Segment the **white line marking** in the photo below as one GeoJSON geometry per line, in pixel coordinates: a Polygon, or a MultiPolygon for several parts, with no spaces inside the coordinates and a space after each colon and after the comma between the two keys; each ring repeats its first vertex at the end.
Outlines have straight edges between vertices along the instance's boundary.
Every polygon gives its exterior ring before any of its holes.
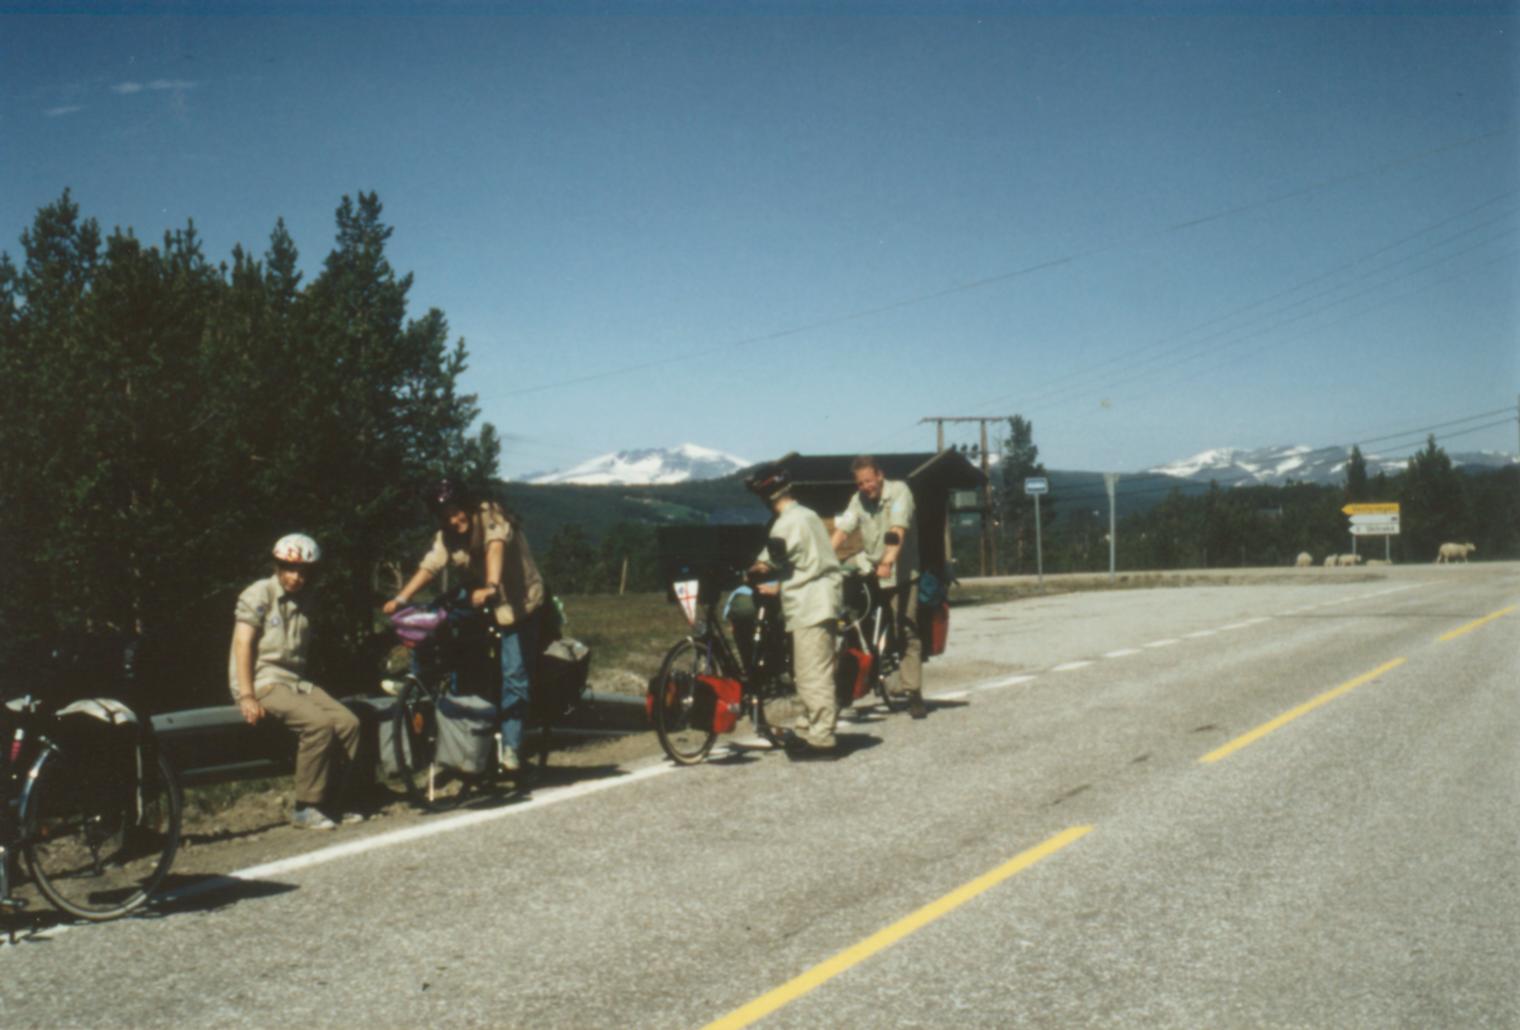
{"type": "Polygon", "coordinates": [[[977,691],[1000,689],[1021,684],[1032,681],[1038,677],[1031,675],[1018,675],[1008,678],[981,683],[970,688],[977,691]]]}
{"type": "Polygon", "coordinates": [[[1118,658],[1134,655],[1140,653],[1139,649],[1128,648],[1106,653],[1104,658],[1118,658]]]}
{"type": "MultiPolygon", "coordinates": [[[[662,761],[614,777],[548,789],[523,802],[489,810],[473,811],[356,840],[226,874],[227,879],[255,880],[282,875],[356,855],[531,812],[544,807],[673,772],[680,767],[668,762],[662,761]]],[[[197,893],[196,886],[164,896],[167,901],[177,900],[197,893]]]]}
{"type": "Polygon", "coordinates": [[[1063,672],[1072,671],[1083,668],[1093,664],[1091,660],[1081,660],[1066,663],[1053,667],[1050,671],[1057,672],[1063,672]]]}
{"type": "Polygon", "coordinates": [[[970,693],[970,689],[932,694],[931,697],[944,700],[958,700],[966,698],[970,693]]]}
{"type": "Polygon", "coordinates": [[[1180,641],[1176,638],[1168,638],[1143,644],[1144,648],[1154,649],[1177,645],[1180,641]]]}
{"type": "Polygon", "coordinates": [[[1217,634],[1218,631],[1213,629],[1206,629],[1184,635],[1188,639],[1195,639],[1209,637],[1217,634]]]}
{"type": "Polygon", "coordinates": [[[1237,630],[1270,621],[1271,616],[1264,616],[1250,619],[1220,627],[1221,632],[1237,630]]]}

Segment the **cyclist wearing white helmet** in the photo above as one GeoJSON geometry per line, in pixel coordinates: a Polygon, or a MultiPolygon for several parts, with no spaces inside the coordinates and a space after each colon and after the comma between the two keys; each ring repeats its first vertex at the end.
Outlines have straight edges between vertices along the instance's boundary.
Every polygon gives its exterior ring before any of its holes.
{"type": "Polygon", "coordinates": [[[334,829],[337,821],[358,822],[363,816],[334,807],[324,812],[323,807],[342,803],[333,788],[338,781],[334,745],[344,753],[343,769],[351,768],[359,742],[358,717],[307,678],[307,653],[311,634],[308,603],[303,591],[322,553],[313,538],[300,533],[283,536],[274,547],[275,573],[248,586],[238,597],[229,666],[230,689],[244,719],[252,726],[268,714],[290,728],[299,738],[295,772],[295,810],[291,823],[299,828],[334,829]]]}

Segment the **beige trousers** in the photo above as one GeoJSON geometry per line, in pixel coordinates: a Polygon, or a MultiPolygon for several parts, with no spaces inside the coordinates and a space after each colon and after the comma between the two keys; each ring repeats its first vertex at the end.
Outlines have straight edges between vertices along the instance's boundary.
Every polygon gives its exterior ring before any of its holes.
{"type": "Polygon", "coordinates": [[[835,656],[835,626],[832,620],[818,625],[793,630],[793,672],[798,696],[804,706],[806,727],[802,732],[808,743],[818,747],[834,747],[836,742],[834,735],[838,717],[834,680],[835,656]]]}
{"type": "Polygon", "coordinates": [[[918,582],[911,582],[887,591],[887,603],[891,606],[902,651],[900,683],[900,691],[909,694],[922,692],[922,664],[923,644],[918,625],[918,582]]]}
{"type": "Polygon", "coordinates": [[[349,763],[355,758],[359,742],[359,721],[355,715],[319,687],[303,694],[282,685],[274,685],[260,695],[258,701],[269,715],[277,719],[298,735],[298,746],[294,776],[296,803],[315,806],[331,799],[336,768],[333,744],[340,745],[349,763]]]}

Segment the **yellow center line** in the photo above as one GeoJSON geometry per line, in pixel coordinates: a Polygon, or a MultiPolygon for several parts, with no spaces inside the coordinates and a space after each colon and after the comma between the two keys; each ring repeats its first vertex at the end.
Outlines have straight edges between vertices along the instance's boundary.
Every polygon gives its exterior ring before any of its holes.
{"type": "Polygon", "coordinates": [[[1511,605],[1444,634],[1439,638],[1439,642],[1447,642],[1464,635],[1486,624],[1516,611],[1520,605],[1511,605]]]}
{"type": "Polygon", "coordinates": [[[704,1030],[735,1030],[749,1025],[795,1000],[1002,882],[1071,844],[1091,831],[1093,826],[1073,827],[1019,854],[1002,865],[955,890],[805,972],[792,980],[709,1024],[704,1030]]]}
{"type": "Polygon", "coordinates": [[[1214,763],[1245,747],[1299,717],[1404,664],[1406,658],[1397,658],[1304,703],[1261,725],[1200,758],[1199,763],[1214,763]]]}

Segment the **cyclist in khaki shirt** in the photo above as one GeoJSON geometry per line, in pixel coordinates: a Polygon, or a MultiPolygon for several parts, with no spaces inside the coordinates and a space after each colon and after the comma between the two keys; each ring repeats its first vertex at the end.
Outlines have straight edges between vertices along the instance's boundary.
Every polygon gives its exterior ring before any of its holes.
{"type": "Polygon", "coordinates": [[[843,571],[829,543],[828,533],[818,516],[791,496],[791,479],[784,470],[774,467],[760,470],[746,485],[766,500],[777,516],[768,533],[780,554],[767,553],[750,569],[753,575],[764,575],[776,570],[787,575],[778,588],[762,586],[761,592],[779,591],[785,624],[792,637],[794,680],[805,713],[798,727],[802,735],[803,750],[793,755],[798,758],[829,757],[835,753],[838,710],[834,682],[836,633],[842,601],[843,571]]]}
{"type": "Polygon", "coordinates": [[[359,721],[354,714],[307,678],[307,652],[311,634],[304,589],[321,552],[316,543],[301,533],[280,538],[273,550],[277,568],[273,576],[254,582],[239,595],[235,611],[235,626],[229,658],[229,685],[244,720],[252,726],[268,715],[285,724],[299,736],[295,773],[295,809],[291,823],[298,828],[330,830],[340,823],[361,822],[362,814],[342,811],[346,790],[339,789],[334,750],[344,753],[343,770],[351,769],[358,747],[359,721]]]}
{"type": "Polygon", "coordinates": [[[836,521],[830,544],[837,549],[845,542],[850,532],[861,532],[864,561],[884,589],[902,649],[900,689],[908,696],[910,715],[917,720],[925,717],[927,709],[922,697],[922,641],[918,626],[918,591],[919,565],[916,508],[910,487],[904,482],[887,480],[873,456],[861,455],[851,463],[857,491],[836,521]]]}

